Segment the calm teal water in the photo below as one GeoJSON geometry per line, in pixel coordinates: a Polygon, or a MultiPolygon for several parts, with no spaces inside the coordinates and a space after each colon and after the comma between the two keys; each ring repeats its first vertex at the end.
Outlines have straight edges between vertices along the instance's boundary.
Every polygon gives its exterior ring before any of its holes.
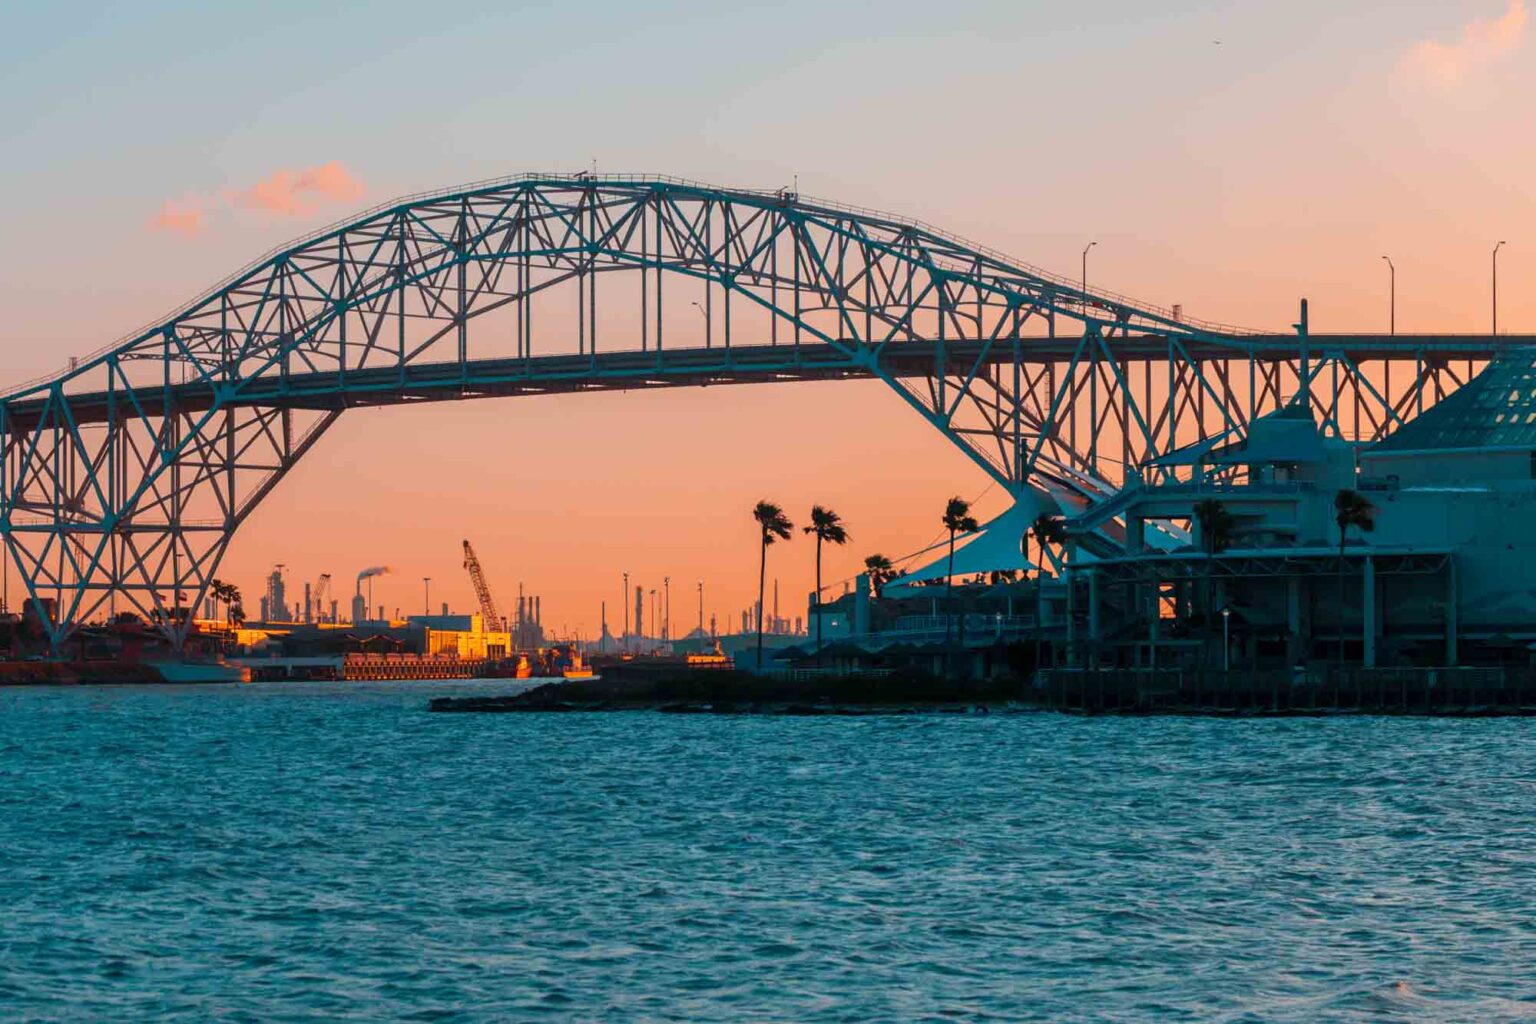
{"type": "Polygon", "coordinates": [[[0,1018],[8,1020],[596,1020],[1483,1021],[1536,1019],[1536,726],[1524,721],[1074,719],[1049,715],[843,720],[618,715],[454,716],[425,714],[428,694],[475,687],[402,683],[394,687],[0,690],[0,1018]]]}

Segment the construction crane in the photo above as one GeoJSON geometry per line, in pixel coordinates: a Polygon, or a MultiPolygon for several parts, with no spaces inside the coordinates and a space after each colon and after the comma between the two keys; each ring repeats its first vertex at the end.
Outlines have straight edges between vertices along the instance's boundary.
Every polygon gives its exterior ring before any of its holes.
{"type": "Polygon", "coordinates": [[[487,583],[479,561],[469,541],[466,538],[463,542],[464,560],[464,568],[468,571],[479,602],[483,621],[483,629],[487,631],[501,630],[505,625],[497,610],[495,602],[487,583]]]}
{"type": "Polygon", "coordinates": [[[324,623],[325,619],[326,600],[330,595],[331,573],[322,573],[319,577],[314,589],[313,600],[315,619],[324,623]]]}

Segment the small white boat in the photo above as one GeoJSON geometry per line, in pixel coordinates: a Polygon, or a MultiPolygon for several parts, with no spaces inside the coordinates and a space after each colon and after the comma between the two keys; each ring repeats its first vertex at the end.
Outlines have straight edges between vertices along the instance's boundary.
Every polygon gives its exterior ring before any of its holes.
{"type": "Polygon", "coordinates": [[[149,662],[147,666],[155,671],[163,682],[179,684],[202,683],[241,683],[250,681],[251,673],[249,668],[224,662],[174,661],[149,662]]]}

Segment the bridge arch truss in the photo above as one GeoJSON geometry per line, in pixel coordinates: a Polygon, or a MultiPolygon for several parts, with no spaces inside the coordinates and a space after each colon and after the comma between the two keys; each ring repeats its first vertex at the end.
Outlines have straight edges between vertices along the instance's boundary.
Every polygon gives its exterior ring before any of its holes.
{"type": "Polygon", "coordinates": [[[1494,346],[1478,338],[1325,338],[1249,332],[1197,321],[1052,275],[916,222],[781,192],[732,190],[668,178],[527,175],[394,201],[272,252],[163,320],[70,365],[69,370],[0,395],[0,535],[30,597],[47,600],[53,639],[108,611],[136,610],[181,640],[236,530],[344,410],[358,406],[616,389],[859,378],[880,379],[1019,501],[1087,503],[1106,498],[1131,469],[1309,393],[1320,420],[1342,435],[1369,441],[1458,384],[1494,346]]]}

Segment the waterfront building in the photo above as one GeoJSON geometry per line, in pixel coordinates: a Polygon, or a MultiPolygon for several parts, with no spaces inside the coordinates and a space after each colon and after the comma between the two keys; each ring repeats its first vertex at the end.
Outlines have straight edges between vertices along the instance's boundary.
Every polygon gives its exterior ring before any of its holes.
{"type": "MultiPolygon", "coordinates": [[[[947,592],[948,551],[936,545],[933,560],[888,585],[877,599],[862,576],[851,594],[822,605],[824,639],[851,663],[879,662],[891,649],[933,659],[948,644],[966,651],[962,670],[973,674],[1001,664],[983,653],[996,646],[1023,645],[1025,663],[1138,668],[1289,668],[1338,663],[1363,668],[1530,664],[1536,645],[1536,533],[1527,526],[1536,511],[1536,349],[1508,352],[1459,390],[1370,446],[1341,441],[1323,409],[1305,393],[1282,409],[1136,468],[1120,492],[1064,515],[1067,542],[1032,579],[1025,546],[1035,510],[1016,505],[958,544],[954,559],[955,588],[947,592]],[[1339,495],[1359,495],[1368,526],[1339,531],[1339,495]]],[[[795,652],[813,657],[814,639],[795,652]]]]}
{"type": "Polygon", "coordinates": [[[1192,659],[1254,668],[1333,660],[1363,667],[1527,664],[1536,634],[1536,534],[1527,526],[1536,507],[1536,352],[1520,349],[1493,363],[1464,387],[1374,445],[1358,448],[1333,437],[1304,398],[1253,423],[1244,435],[1217,437],[1146,468],[1153,472],[1188,465],[1190,478],[1131,484],[1111,502],[1069,520],[1069,596],[1086,614],[1068,616],[1067,648],[1083,663],[1150,664],[1192,659]],[[1369,503],[1370,529],[1339,530],[1336,504],[1341,493],[1357,493],[1369,503]],[[1203,535],[1198,504],[1215,501],[1228,519],[1219,546],[1203,535]],[[1112,514],[1124,522],[1124,551],[1104,551],[1101,529],[1112,514]]]}

